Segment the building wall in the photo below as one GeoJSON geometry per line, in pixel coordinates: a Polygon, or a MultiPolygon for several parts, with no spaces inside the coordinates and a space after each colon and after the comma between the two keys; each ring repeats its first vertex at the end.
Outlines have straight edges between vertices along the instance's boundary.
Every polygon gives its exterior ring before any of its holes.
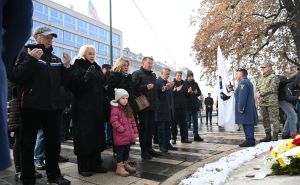
{"type": "MultiPolygon", "coordinates": [[[[96,58],[97,63],[101,65],[105,63],[109,63],[110,57],[110,45],[109,26],[95,20],[61,5],[48,0],[34,0],[33,3],[34,7],[33,18],[33,30],[37,27],[44,25],[50,27],[53,31],[57,33],[58,37],[53,40],[54,52],[57,56],[62,57],[62,52],[67,52],[73,59],[77,54],[79,49],[82,45],[89,44],[94,45],[96,49],[97,59],[96,58]]],[[[116,29],[113,29],[113,36],[112,40],[113,46],[113,59],[119,58],[122,54],[122,32],[116,29]]],[[[31,43],[34,42],[34,38],[32,38],[27,42],[31,43]]]]}

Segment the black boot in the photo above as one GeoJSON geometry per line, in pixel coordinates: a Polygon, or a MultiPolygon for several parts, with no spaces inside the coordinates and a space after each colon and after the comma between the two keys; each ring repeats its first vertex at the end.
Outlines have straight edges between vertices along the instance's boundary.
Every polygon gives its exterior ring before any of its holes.
{"type": "Polygon", "coordinates": [[[271,138],[271,133],[266,133],[266,137],[260,140],[260,142],[267,142],[271,141],[272,137],[271,138]]]}
{"type": "Polygon", "coordinates": [[[197,133],[194,137],[194,141],[203,141],[203,140],[197,133]]]}

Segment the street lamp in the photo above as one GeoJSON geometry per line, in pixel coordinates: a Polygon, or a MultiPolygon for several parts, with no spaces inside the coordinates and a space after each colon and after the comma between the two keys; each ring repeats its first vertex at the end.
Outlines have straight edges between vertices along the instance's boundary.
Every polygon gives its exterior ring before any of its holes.
{"type": "Polygon", "coordinates": [[[109,0],[110,15],[110,64],[112,67],[113,63],[113,52],[112,37],[112,4],[111,0],[109,0]]]}

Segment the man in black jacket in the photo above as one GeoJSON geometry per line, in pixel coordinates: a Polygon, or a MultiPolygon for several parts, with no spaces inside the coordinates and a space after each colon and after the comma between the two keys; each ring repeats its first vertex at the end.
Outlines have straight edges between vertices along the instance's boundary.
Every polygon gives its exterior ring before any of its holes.
{"type": "Polygon", "coordinates": [[[24,185],[35,184],[35,172],[33,156],[33,152],[38,129],[42,128],[45,139],[45,147],[46,171],[49,184],[50,183],[65,185],[69,185],[70,182],[62,177],[60,171],[58,164],[60,149],[60,140],[59,133],[63,104],[60,91],[70,64],[70,59],[67,54],[64,54],[64,63],[62,63],[60,59],[52,53],[52,42],[53,38],[58,36],[52,30],[46,27],[40,27],[35,30],[34,35],[37,44],[25,46],[25,50],[18,60],[13,73],[14,81],[22,86],[21,107],[22,129],[21,147],[22,169],[22,180],[24,185]]]}
{"type": "Polygon", "coordinates": [[[188,118],[191,117],[192,117],[193,123],[193,127],[194,141],[203,141],[203,139],[199,136],[198,131],[198,114],[200,105],[199,102],[198,98],[201,94],[201,91],[199,87],[197,81],[196,83],[194,79],[193,72],[189,70],[187,72],[187,78],[184,84],[183,88],[184,94],[185,92],[186,104],[186,125],[188,125],[188,118]]]}
{"type": "Polygon", "coordinates": [[[148,160],[153,157],[157,157],[161,155],[155,151],[152,147],[152,135],[153,135],[155,112],[158,108],[158,91],[156,81],[156,75],[152,72],[153,62],[153,58],[149,57],[144,57],[142,60],[142,67],[138,70],[132,73],[132,82],[133,86],[136,96],[141,96],[139,95],[144,94],[150,103],[150,107],[143,110],[138,113],[139,123],[139,136],[141,151],[141,155],[142,159],[148,160]]]}
{"type": "Polygon", "coordinates": [[[192,142],[188,140],[188,126],[185,122],[185,113],[186,103],[185,94],[183,90],[184,81],[182,79],[182,73],[181,71],[177,71],[175,75],[174,84],[174,90],[173,90],[175,113],[175,119],[172,123],[172,144],[176,144],[178,130],[177,125],[179,125],[180,130],[181,142],[184,143],[192,143],[192,142]]]}
{"type": "Polygon", "coordinates": [[[208,97],[206,99],[205,97],[206,112],[206,125],[208,125],[208,116],[210,120],[210,126],[212,123],[212,116],[213,106],[214,102],[212,97],[211,99],[211,93],[208,93],[208,97]]]}

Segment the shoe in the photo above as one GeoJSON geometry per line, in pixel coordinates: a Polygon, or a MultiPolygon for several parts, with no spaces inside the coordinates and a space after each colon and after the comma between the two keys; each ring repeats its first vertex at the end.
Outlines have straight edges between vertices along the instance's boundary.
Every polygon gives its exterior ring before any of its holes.
{"type": "Polygon", "coordinates": [[[108,170],[107,169],[102,167],[99,167],[93,170],[92,171],[92,172],[97,173],[107,173],[108,170]]]}
{"type": "Polygon", "coordinates": [[[170,144],[169,143],[168,149],[172,151],[177,151],[179,149],[175,147],[170,144]]]}
{"type": "Polygon", "coordinates": [[[176,144],[176,140],[174,140],[176,139],[172,140],[172,144],[176,144]]]}
{"type": "Polygon", "coordinates": [[[162,146],[159,146],[159,150],[164,153],[167,153],[168,151],[168,149],[162,146]]]}
{"type": "Polygon", "coordinates": [[[126,177],[129,176],[129,171],[128,173],[125,169],[125,167],[124,163],[118,163],[117,165],[116,174],[122,177],[126,177]]]}
{"type": "Polygon", "coordinates": [[[148,151],[151,156],[154,157],[160,157],[161,155],[161,154],[157,152],[153,149],[151,149],[148,151]]]}
{"type": "Polygon", "coordinates": [[[144,152],[141,154],[141,158],[144,160],[151,160],[152,158],[152,156],[148,153],[144,152]]]}
{"type": "Polygon", "coordinates": [[[180,141],[182,142],[180,143],[188,143],[189,144],[193,142],[188,140],[189,139],[185,139],[180,141]]]}
{"type": "Polygon", "coordinates": [[[243,144],[239,144],[240,147],[252,147],[256,145],[254,144],[249,144],[245,142],[241,143],[243,144]]]}
{"type": "Polygon", "coordinates": [[[270,135],[267,135],[266,137],[260,140],[260,142],[268,142],[272,140],[270,139],[272,139],[270,135]]]}
{"type": "Polygon", "coordinates": [[[19,182],[22,181],[21,176],[21,172],[16,172],[15,175],[15,181],[19,182]]]}
{"type": "Polygon", "coordinates": [[[129,172],[130,173],[135,173],[136,172],[136,168],[135,168],[131,166],[129,161],[125,161],[124,164],[125,170],[129,172]]]}
{"type": "Polygon", "coordinates": [[[132,166],[136,165],[136,162],[132,160],[128,160],[128,163],[132,166]]]}
{"type": "Polygon", "coordinates": [[[57,179],[53,180],[49,180],[47,184],[50,185],[69,185],[72,183],[70,181],[66,179],[62,176],[58,177],[57,179]]]}
{"type": "Polygon", "coordinates": [[[45,170],[46,166],[44,162],[42,161],[36,160],[35,162],[35,166],[37,170],[45,170]]]}
{"type": "Polygon", "coordinates": [[[204,141],[198,134],[194,136],[194,141],[204,141]]]}
{"type": "Polygon", "coordinates": [[[42,178],[43,178],[43,175],[37,171],[35,171],[35,176],[37,179],[42,178]]]}
{"type": "Polygon", "coordinates": [[[287,135],[282,135],[282,139],[290,139],[291,137],[287,135]]]}
{"type": "Polygon", "coordinates": [[[84,177],[87,177],[92,176],[92,172],[79,172],[80,175],[84,177]]]}
{"type": "Polygon", "coordinates": [[[69,160],[69,158],[64,157],[60,155],[59,156],[59,162],[62,162],[60,163],[64,162],[68,162],[69,160]]]}

